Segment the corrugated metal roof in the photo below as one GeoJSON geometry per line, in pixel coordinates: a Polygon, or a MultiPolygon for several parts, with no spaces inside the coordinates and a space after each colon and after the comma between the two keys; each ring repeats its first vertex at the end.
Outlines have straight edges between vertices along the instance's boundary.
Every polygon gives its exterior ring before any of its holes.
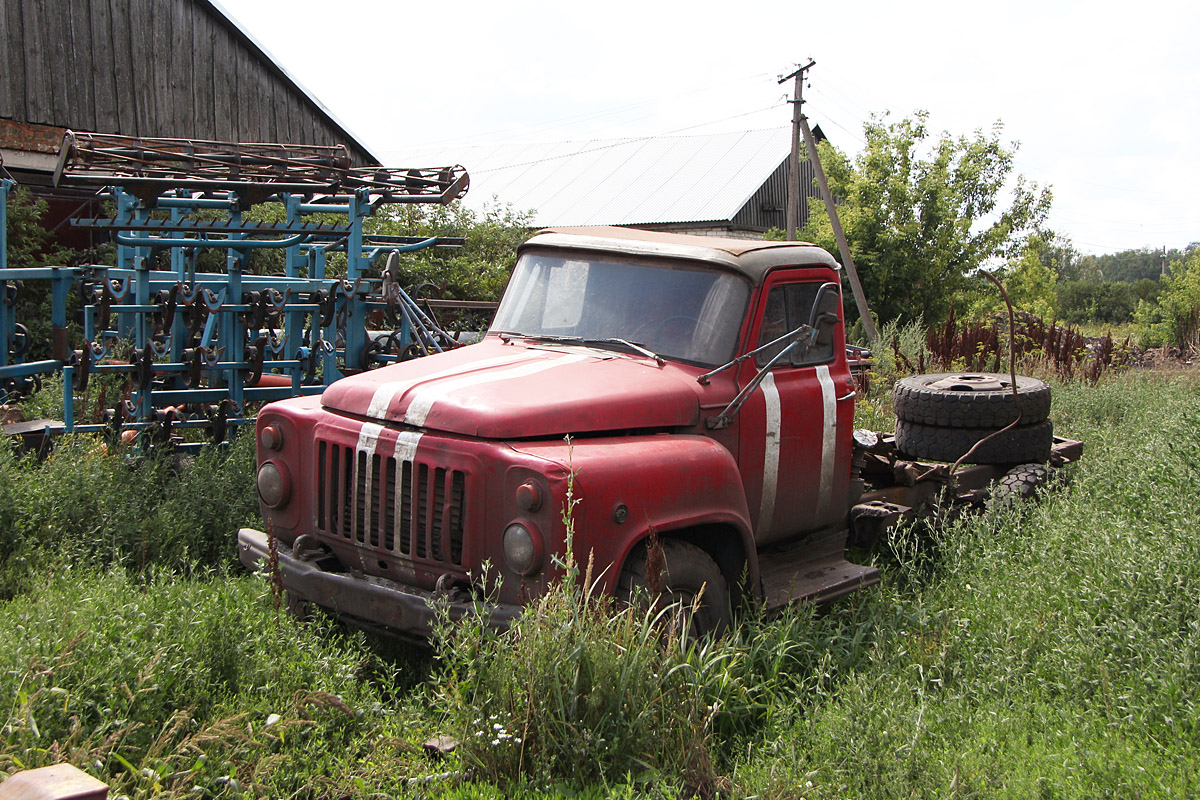
{"type": "Polygon", "coordinates": [[[395,152],[388,162],[410,166],[460,162],[470,173],[471,187],[465,202],[476,209],[494,198],[519,210],[534,210],[534,226],[636,225],[731,220],[787,157],[790,147],[790,128],[783,128],[705,135],[596,140],[533,144],[506,144],[424,148],[395,152]]]}

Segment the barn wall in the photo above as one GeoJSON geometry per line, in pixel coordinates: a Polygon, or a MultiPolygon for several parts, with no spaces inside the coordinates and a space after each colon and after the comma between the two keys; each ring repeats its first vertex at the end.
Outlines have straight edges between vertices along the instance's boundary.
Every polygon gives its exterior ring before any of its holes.
{"type": "Polygon", "coordinates": [[[358,165],[376,161],[219,12],[204,0],[0,0],[0,118],[45,126],[131,135],[247,141],[279,141],[303,144],[346,144],[358,165]]]}
{"type": "MultiPolygon", "coordinates": [[[[771,228],[786,229],[786,206],[788,166],[786,158],[760,188],[733,218],[732,223],[735,227],[750,228],[765,231],[771,228]]],[[[815,172],[811,161],[800,161],[800,193],[799,226],[803,227],[807,223],[810,203],[820,203],[819,194],[815,184],[815,172]]]]}

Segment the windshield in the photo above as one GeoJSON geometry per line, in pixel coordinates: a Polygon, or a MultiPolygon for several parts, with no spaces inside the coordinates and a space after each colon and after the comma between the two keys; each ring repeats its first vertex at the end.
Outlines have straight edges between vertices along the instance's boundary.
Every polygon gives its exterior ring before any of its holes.
{"type": "Polygon", "coordinates": [[[587,341],[625,339],[663,356],[705,365],[717,365],[732,359],[749,295],[748,281],[730,273],[659,263],[600,260],[527,253],[519,259],[490,330],[535,336],[579,338],[587,341]]]}

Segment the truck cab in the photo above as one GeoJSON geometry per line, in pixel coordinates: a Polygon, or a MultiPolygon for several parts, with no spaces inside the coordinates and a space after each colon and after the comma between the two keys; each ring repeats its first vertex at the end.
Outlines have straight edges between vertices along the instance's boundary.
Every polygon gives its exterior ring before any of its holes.
{"type": "Polygon", "coordinates": [[[797,599],[825,600],[878,581],[877,572],[844,559],[851,510],[862,490],[852,471],[855,385],[846,356],[838,265],[828,253],[810,244],[678,235],[613,228],[544,230],[523,245],[493,324],[477,344],[351,376],[333,384],[321,395],[268,404],[258,417],[258,485],[267,532],[244,529],[238,534],[244,563],[275,562],[291,600],[324,607],[352,622],[417,637],[429,635],[435,601],[459,612],[486,596],[494,624],[503,625],[554,582],[566,545],[566,517],[572,516],[576,557],[591,558],[602,589],[625,596],[648,582],[648,552],[657,551],[667,592],[678,599],[704,598],[696,626],[715,632],[729,623],[729,608],[751,597],[772,608],[797,599]]]}

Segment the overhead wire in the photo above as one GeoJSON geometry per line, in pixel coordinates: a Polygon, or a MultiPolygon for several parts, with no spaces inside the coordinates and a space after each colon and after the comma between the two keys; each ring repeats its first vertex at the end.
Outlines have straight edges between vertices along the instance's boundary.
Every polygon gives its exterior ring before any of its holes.
{"type": "MultiPolygon", "coordinates": [[[[774,108],[779,108],[780,104],[764,109],[760,109],[700,124],[672,130],[664,133],[637,137],[617,138],[608,141],[609,143],[537,159],[486,169],[474,170],[478,174],[482,174],[520,167],[533,166],[539,164],[605,150],[651,140],[668,137],[676,133],[759,113],[774,108]]],[[[605,139],[594,139],[590,141],[606,141],[605,139]]]]}
{"type": "MultiPolygon", "coordinates": [[[[437,142],[411,145],[412,149],[427,147],[468,143],[472,140],[485,141],[490,144],[507,141],[520,136],[536,135],[540,131],[551,131],[571,127],[580,123],[612,118],[633,110],[662,103],[665,97],[654,97],[632,103],[555,118],[536,125],[526,126],[518,133],[509,133],[513,128],[495,129],[491,131],[475,132],[468,136],[446,139],[441,139],[437,142]]],[[[669,98],[674,99],[729,89],[767,77],[771,73],[760,73],[733,79],[724,83],[700,86],[686,91],[673,93],[669,98]]],[[[654,115],[648,115],[627,120],[634,122],[649,118],[654,115]]]]}

